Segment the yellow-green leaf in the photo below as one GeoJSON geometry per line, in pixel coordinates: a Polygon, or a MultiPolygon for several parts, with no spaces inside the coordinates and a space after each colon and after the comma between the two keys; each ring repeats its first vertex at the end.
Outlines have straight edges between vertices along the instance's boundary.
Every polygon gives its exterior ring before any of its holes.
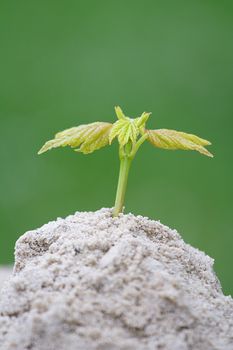
{"type": "Polygon", "coordinates": [[[143,112],[141,116],[135,119],[135,122],[138,129],[144,128],[146,123],[148,119],[151,114],[152,113],[143,112]]]}
{"type": "Polygon", "coordinates": [[[122,110],[119,106],[116,106],[115,109],[116,114],[118,119],[120,120],[121,119],[125,119],[126,118],[122,110]]]}
{"type": "Polygon", "coordinates": [[[148,137],[149,142],[156,147],[165,149],[174,150],[180,149],[185,150],[194,150],[200,152],[200,153],[210,157],[214,157],[204,146],[212,144],[208,141],[198,137],[198,136],[177,131],[173,130],[163,129],[159,129],[157,130],[146,130],[148,137]]]}
{"type": "Polygon", "coordinates": [[[139,130],[136,125],[134,120],[127,117],[125,118],[127,119],[121,119],[114,123],[109,136],[109,142],[111,143],[114,138],[117,137],[120,144],[122,146],[126,145],[129,141],[130,139],[133,144],[136,142],[137,137],[139,133],[139,130]]]}
{"type": "Polygon", "coordinates": [[[144,112],[140,117],[134,119],[132,118],[126,117],[119,106],[114,108],[115,109],[117,116],[119,120],[118,121],[114,123],[109,136],[109,141],[111,145],[112,140],[117,137],[119,142],[121,146],[122,146],[126,145],[130,140],[134,145],[136,143],[137,139],[138,136],[140,132],[142,133],[145,126],[145,124],[148,119],[150,115],[150,113],[148,113],[144,112]]]}
{"type": "Polygon", "coordinates": [[[108,145],[109,141],[109,134],[112,127],[112,123],[98,122],[82,125],[65,130],[56,134],[55,138],[45,143],[38,153],[39,154],[43,153],[53,148],[69,146],[73,148],[80,147],[80,148],[75,150],[86,154],[94,151],[108,145]]]}

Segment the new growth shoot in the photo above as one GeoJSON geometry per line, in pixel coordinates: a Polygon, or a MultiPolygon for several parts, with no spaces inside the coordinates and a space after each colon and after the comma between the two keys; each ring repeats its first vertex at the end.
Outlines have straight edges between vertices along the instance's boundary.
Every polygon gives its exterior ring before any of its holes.
{"type": "Polygon", "coordinates": [[[88,154],[94,151],[111,144],[114,139],[118,139],[119,147],[120,169],[113,216],[118,216],[123,210],[128,177],[131,164],[139,148],[145,141],[149,141],[153,146],[164,149],[173,150],[181,149],[184,150],[193,150],[210,157],[214,157],[204,146],[210,145],[210,142],[195,135],[168,129],[162,129],[150,130],[146,129],[146,123],[151,113],[143,112],[141,116],[133,119],[125,116],[120,107],[115,107],[115,111],[118,119],[115,123],[98,122],[82,125],[65,130],[56,134],[55,138],[45,143],[38,153],[39,154],[43,153],[53,148],[68,146],[72,147],[76,152],[80,152],[84,154],[88,154]]]}

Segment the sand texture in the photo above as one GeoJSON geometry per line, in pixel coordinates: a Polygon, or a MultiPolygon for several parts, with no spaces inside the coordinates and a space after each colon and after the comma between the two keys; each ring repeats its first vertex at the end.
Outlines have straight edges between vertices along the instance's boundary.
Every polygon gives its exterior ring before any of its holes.
{"type": "Polygon", "coordinates": [[[2,288],[4,283],[10,276],[11,275],[12,269],[9,265],[9,267],[7,266],[0,266],[0,289],[2,288]]]}
{"type": "Polygon", "coordinates": [[[43,226],[36,230],[25,233],[16,243],[14,274],[0,291],[0,350],[162,350],[233,350],[233,300],[223,295],[220,285],[213,271],[213,260],[198,250],[185,243],[177,232],[156,221],[130,214],[112,218],[110,209],[102,209],[96,212],[79,212],[64,219],[60,218],[43,226]]]}

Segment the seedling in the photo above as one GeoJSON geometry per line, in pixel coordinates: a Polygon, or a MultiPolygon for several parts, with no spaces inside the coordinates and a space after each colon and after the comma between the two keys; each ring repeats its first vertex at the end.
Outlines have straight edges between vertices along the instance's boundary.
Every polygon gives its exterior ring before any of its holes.
{"type": "Polygon", "coordinates": [[[186,150],[193,150],[210,157],[214,157],[204,146],[210,145],[210,142],[195,135],[168,129],[162,129],[150,130],[146,129],[146,123],[151,113],[143,112],[140,117],[133,119],[125,116],[120,107],[114,107],[118,120],[113,124],[105,122],[96,122],[67,129],[56,134],[55,138],[45,143],[38,153],[39,154],[43,153],[53,148],[68,146],[72,147],[76,152],[80,152],[84,154],[88,154],[112,143],[114,139],[118,138],[119,147],[120,169],[113,216],[118,216],[123,210],[125,196],[129,171],[132,162],[139,148],[147,139],[153,146],[164,149],[175,150],[179,149],[186,150]]]}

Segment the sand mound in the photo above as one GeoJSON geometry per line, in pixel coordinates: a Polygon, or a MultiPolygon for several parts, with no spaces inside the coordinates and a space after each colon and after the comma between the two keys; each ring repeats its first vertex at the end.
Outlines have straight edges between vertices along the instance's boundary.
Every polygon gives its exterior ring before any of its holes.
{"type": "Polygon", "coordinates": [[[5,281],[9,278],[12,271],[12,268],[9,266],[0,266],[0,289],[1,289],[5,281]]]}
{"type": "Polygon", "coordinates": [[[27,232],[16,243],[16,252],[15,273],[0,292],[0,350],[7,350],[163,350],[233,350],[233,300],[223,295],[218,281],[212,269],[213,260],[198,250],[184,243],[178,233],[157,222],[131,214],[112,219],[110,209],[103,209],[96,212],[82,212],[47,224],[39,229],[27,232]]]}

